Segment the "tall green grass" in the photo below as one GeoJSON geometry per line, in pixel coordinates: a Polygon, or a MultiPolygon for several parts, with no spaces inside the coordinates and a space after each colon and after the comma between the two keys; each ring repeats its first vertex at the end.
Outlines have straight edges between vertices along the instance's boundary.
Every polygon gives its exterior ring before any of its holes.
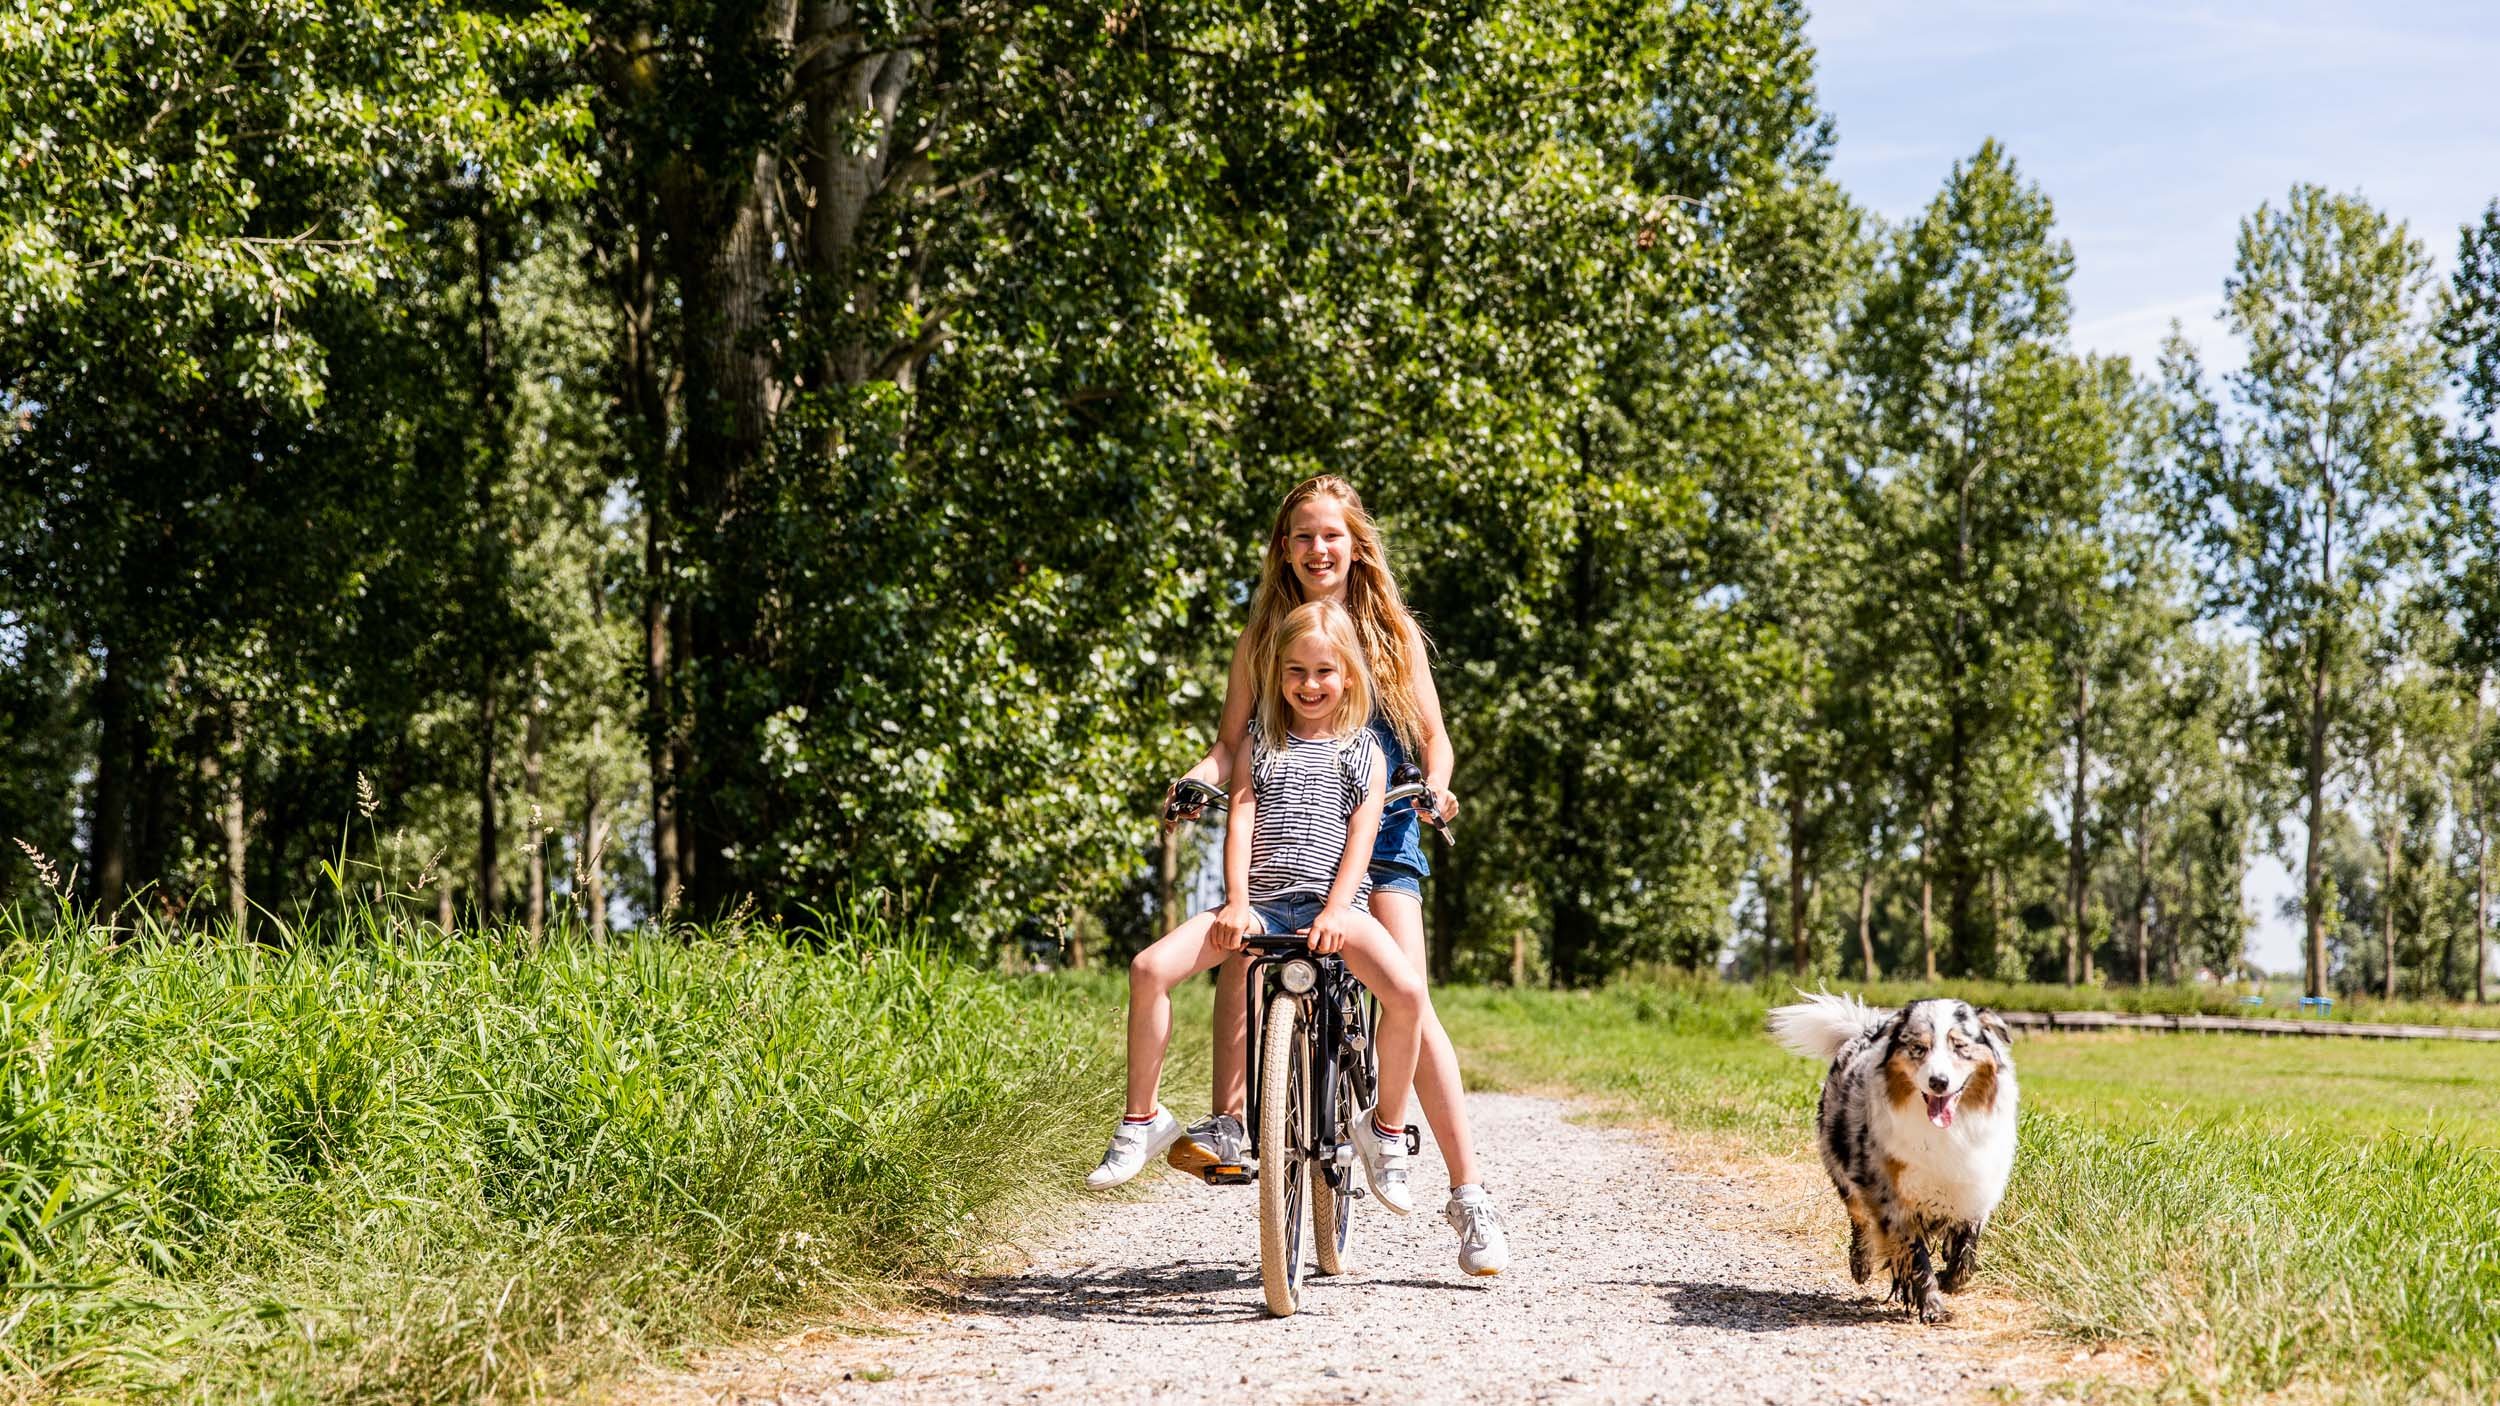
{"type": "MultiPolygon", "coordinates": [[[[2500,1149],[2485,1118],[2446,1119],[2447,1081],[2418,1077],[2372,1084],[2359,1096],[2321,1082],[2308,1096],[2288,1096],[2321,1053],[2314,1043],[2227,1036],[2063,1036],[2017,1042],[2025,1117],[2015,1179],[1983,1251],[1987,1279],[2040,1307],[2051,1325],[2079,1339],[2153,1344],[2168,1365],[2159,1395],[2190,1400],[2320,1399],[2391,1402],[2500,1400],[2500,1149]],[[2104,1098],[2114,1061],[2135,1057],[2151,1077],[2187,1054],[2202,1066],[2243,1068],[2258,1094],[2223,1086],[2169,1103],[2104,1098]],[[2405,1102],[2363,1118],[2357,1102],[2405,1102]]],[[[1466,1057],[1471,1083],[1583,1090],[1629,1112],[1734,1135],[1767,1155],[1812,1159],[1811,1118],[1822,1070],[1773,1046],[1763,1032],[1763,993],[1691,982],[1623,984],[1595,994],[1446,989],[1435,1002],[1466,1057]]],[[[2500,1053],[2476,1045],[2368,1046],[2350,1053],[2442,1061],[2450,1079],[2500,1080],[2500,1053]]]]}
{"type": "Polygon", "coordinates": [[[336,927],[283,948],[158,934],[131,939],[0,916],[0,1394],[169,1395],[175,1399],[427,1402],[539,1398],[643,1356],[809,1311],[873,1304],[916,1275],[965,1265],[1003,1223],[1070,1182],[1117,1100],[1117,1028],[1096,985],[1010,979],[969,968],[866,920],[800,933],[738,927],[590,942],[565,933],[537,945],[510,931],[461,936],[353,909],[336,927]]]}

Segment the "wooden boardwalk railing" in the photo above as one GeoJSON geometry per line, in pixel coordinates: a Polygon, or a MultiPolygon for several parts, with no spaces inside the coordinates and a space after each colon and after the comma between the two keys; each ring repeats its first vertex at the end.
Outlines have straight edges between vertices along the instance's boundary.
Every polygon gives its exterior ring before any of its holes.
{"type": "Polygon", "coordinates": [[[2018,1029],[2069,1031],[2106,1030],[2153,1030],[2175,1032],[2243,1033],[2276,1036],[2382,1039],[2443,1039],[2500,1044],[2500,1029],[2308,1019],[2263,1018],[2121,1013],[2102,1011],[2002,1013],[2007,1023],[2018,1029]]]}

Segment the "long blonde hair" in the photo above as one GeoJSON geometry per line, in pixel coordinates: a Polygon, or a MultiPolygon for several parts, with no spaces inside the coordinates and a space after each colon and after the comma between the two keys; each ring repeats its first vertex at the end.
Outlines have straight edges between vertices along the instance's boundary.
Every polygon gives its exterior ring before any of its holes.
{"type": "Polygon", "coordinates": [[[1336,503],[1344,514],[1356,551],[1347,573],[1344,612],[1360,645],[1360,662],[1365,665],[1372,698],[1411,757],[1421,749],[1422,717],[1409,660],[1426,644],[1424,634],[1401,599],[1378,529],[1352,485],[1330,474],[1304,480],[1287,495],[1279,509],[1269,537],[1245,635],[1261,686],[1260,717],[1266,721],[1276,663],[1281,657],[1280,633],[1287,619],[1306,602],[1300,579],[1291,566],[1289,547],[1292,516],[1303,504],[1320,497],[1336,503]]]}
{"type": "Polygon", "coordinates": [[[1310,601],[1289,611],[1274,633],[1267,655],[1258,661],[1259,692],[1256,713],[1260,733],[1269,747],[1284,747],[1291,724],[1290,710],[1284,699],[1283,667],[1286,653],[1300,640],[1317,635],[1334,650],[1344,683],[1337,714],[1329,733],[1339,740],[1355,735],[1368,724],[1374,690],[1357,629],[1349,613],[1333,601],[1310,601]]]}

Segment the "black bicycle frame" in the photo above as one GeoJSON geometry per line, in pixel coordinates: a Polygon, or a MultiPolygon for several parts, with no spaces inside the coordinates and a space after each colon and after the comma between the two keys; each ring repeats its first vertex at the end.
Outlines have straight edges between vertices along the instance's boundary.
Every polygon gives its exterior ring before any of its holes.
{"type": "Polygon", "coordinates": [[[1253,953],[1245,989],[1248,1006],[1248,1129],[1259,1128],[1264,1061],[1256,1053],[1264,1048],[1264,1016],[1274,994],[1288,994],[1302,1009],[1313,1043],[1307,1128],[1302,1130],[1305,1156],[1318,1158],[1330,1186],[1342,1192],[1350,1189],[1347,1170],[1336,1163],[1334,1142],[1336,1077],[1346,1035],[1344,1014],[1349,1001],[1361,998],[1363,990],[1339,956],[1311,953],[1301,935],[1249,937],[1244,945],[1253,953]],[[1295,995],[1271,979],[1275,969],[1292,960],[1309,961],[1319,974],[1312,991],[1295,995]]]}

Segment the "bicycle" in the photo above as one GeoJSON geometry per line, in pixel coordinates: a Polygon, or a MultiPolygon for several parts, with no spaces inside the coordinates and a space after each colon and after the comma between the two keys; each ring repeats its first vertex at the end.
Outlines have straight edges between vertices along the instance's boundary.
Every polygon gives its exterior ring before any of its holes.
{"type": "MultiPolygon", "coordinates": [[[[1322,1275],[1344,1274],[1352,1267],[1353,1204],[1366,1193],[1354,1137],[1361,1111],[1377,1101],[1377,1003],[1337,955],[1310,952],[1307,931],[1249,936],[1243,947],[1252,956],[1247,991],[1250,1048],[1259,1055],[1249,1069],[1248,1110],[1258,1165],[1222,1164],[1206,1172],[1210,1184],[1256,1183],[1260,1186],[1261,1276],[1267,1309],[1276,1317],[1291,1316],[1300,1306],[1305,1269],[1314,1258],[1322,1275]],[[1306,1192],[1313,1235],[1306,1245],[1304,1211],[1306,1192]]],[[[1175,782],[1164,812],[1168,821],[1227,810],[1224,794],[1196,781],[1175,782]]],[[[1424,813],[1447,841],[1447,830],[1432,809],[1420,767],[1400,767],[1383,807],[1419,798],[1427,802],[1424,813]]],[[[1420,1150],[1420,1130],[1411,1123],[1404,1128],[1410,1154],[1420,1150]]]]}

